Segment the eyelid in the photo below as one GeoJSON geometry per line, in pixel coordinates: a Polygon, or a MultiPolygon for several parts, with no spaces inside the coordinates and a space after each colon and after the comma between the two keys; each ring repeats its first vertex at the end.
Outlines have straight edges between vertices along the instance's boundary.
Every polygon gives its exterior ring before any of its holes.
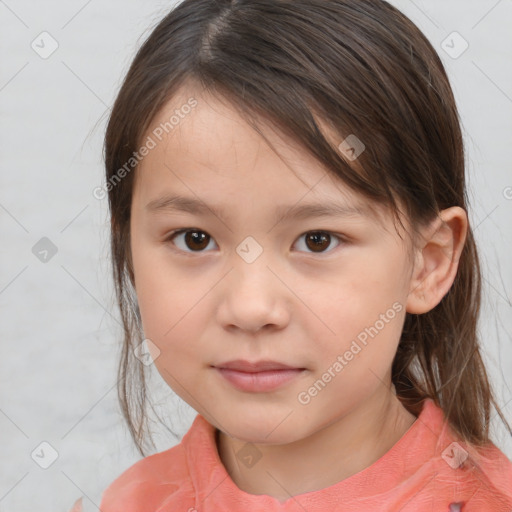
{"type": "MultiPolygon", "coordinates": [[[[305,235],[312,233],[321,233],[330,235],[330,236],[338,239],[338,244],[331,250],[323,252],[316,252],[312,251],[310,252],[298,251],[310,255],[328,255],[333,252],[342,244],[347,244],[350,238],[346,235],[325,229],[312,229],[304,232],[299,235],[296,240],[300,239],[305,235]]],[[[192,231],[204,233],[210,236],[210,240],[215,240],[208,232],[199,228],[190,227],[186,228],[181,228],[168,233],[164,238],[164,243],[171,242],[172,244],[172,239],[180,234],[192,231]]],[[[210,252],[212,251],[187,251],[177,248],[173,249],[181,254],[185,254],[188,256],[197,255],[210,252]]]]}
{"type": "MultiPolygon", "coordinates": [[[[335,252],[342,244],[347,244],[348,240],[346,236],[327,230],[317,229],[313,229],[302,233],[297,239],[297,241],[301,239],[305,235],[312,233],[317,233],[326,234],[333,238],[338,240],[337,246],[326,251],[317,252],[311,251],[298,251],[309,256],[316,255],[322,257],[327,257],[331,254],[335,252]]],[[[297,243],[295,241],[294,245],[297,243]]]]}
{"type": "MultiPolygon", "coordinates": [[[[210,239],[214,241],[214,238],[210,236],[208,232],[199,228],[190,227],[186,228],[181,228],[173,231],[167,234],[164,238],[164,243],[171,243],[172,245],[176,245],[172,241],[173,238],[183,233],[192,232],[199,232],[207,234],[210,238],[210,239]]],[[[185,251],[177,247],[173,247],[173,251],[177,252],[182,255],[191,256],[198,255],[210,252],[212,251],[185,251]]]]}

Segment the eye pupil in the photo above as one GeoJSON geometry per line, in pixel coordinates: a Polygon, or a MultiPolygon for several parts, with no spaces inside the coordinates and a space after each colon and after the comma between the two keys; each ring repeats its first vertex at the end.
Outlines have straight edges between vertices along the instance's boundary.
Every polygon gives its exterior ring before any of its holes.
{"type": "Polygon", "coordinates": [[[206,233],[198,231],[187,231],[185,234],[185,239],[187,246],[191,249],[203,249],[208,246],[209,237],[206,233]],[[196,245],[196,247],[189,247],[193,244],[199,244],[199,247],[196,245]]]}
{"type": "MultiPolygon", "coordinates": [[[[180,234],[184,235],[184,243],[189,251],[196,252],[202,252],[209,244],[211,237],[205,231],[188,229],[176,232],[169,238],[172,239],[180,234]]],[[[325,252],[331,244],[332,236],[329,232],[323,231],[311,231],[302,235],[305,239],[305,244],[309,250],[315,253],[325,252]]]]}
{"type": "Polygon", "coordinates": [[[309,248],[315,252],[319,252],[324,249],[328,247],[330,242],[330,235],[324,233],[318,232],[311,232],[306,238],[306,242],[309,248]],[[314,243],[312,247],[309,243],[311,241],[314,243]]]}

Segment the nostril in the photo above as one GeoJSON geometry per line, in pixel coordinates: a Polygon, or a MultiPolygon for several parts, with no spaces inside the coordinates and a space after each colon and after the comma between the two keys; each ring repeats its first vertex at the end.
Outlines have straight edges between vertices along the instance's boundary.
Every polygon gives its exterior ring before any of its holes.
{"type": "Polygon", "coordinates": [[[462,510],[462,503],[451,503],[449,506],[449,512],[461,512],[462,510]]]}

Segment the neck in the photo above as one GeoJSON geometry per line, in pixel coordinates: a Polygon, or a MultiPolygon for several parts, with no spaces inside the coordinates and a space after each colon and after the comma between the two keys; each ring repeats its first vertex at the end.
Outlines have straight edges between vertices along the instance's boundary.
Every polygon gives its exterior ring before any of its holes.
{"type": "Polygon", "coordinates": [[[258,495],[263,494],[272,496],[282,502],[293,496],[322,489],[335,484],[353,475],[371,465],[386,453],[404,434],[417,418],[406,410],[394,394],[388,392],[384,397],[380,395],[374,397],[341,418],[313,433],[308,437],[289,444],[279,445],[256,445],[262,456],[256,465],[248,468],[238,462],[235,454],[247,443],[228,436],[222,432],[217,431],[217,446],[220,458],[232,480],[240,489],[248,493],[258,495]]]}

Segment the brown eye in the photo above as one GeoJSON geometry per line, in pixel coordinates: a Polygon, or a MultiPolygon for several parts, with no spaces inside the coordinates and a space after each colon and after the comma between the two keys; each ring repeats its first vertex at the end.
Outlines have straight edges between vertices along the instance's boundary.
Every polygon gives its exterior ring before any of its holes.
{"type": "Polygon", "coordinates": [[[173,242],[178,248],[185,252],[204,252],[203,250],[209,245],[211,238],[208,234],[200,230],[194,229],[190,229],[188,230],[180,230],[172,234],[168,239],[170,241],[176,239],[177,243],[173,242]]]}
{"type": "Polygon", "coordinates": [[[337,236],[324,231],[311,231],[301,236],[300,239],[304,238],[306,248],[311,252],[317,253],[326,252],[333,240],[338,240],[339,245],[341,238],[337,236]]]}

